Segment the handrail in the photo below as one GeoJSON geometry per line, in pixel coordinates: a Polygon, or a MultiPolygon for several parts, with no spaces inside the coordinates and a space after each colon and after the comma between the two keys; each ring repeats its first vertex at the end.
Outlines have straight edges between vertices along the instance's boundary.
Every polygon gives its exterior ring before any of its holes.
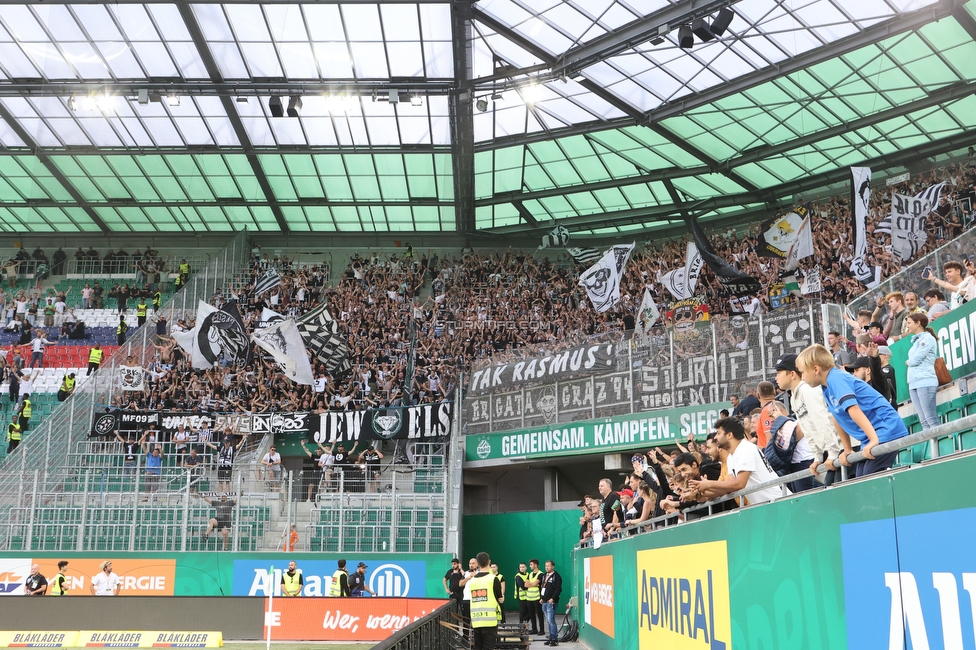
{"type": "MultiPolygon", "coordinates": [[[[721,503],[774,487],[781,486],[811,476],[809,469],[782,476],[750,488],[743,489],[677,512],[659,516],[638,524],[621,528],[620,533],[629,535],[631,531],[639,533],[669,525],[669,519],[677,521],[681,513],[708,509],[708,514],[712,514],[712,508],[721,503]]],[[[935,440],[943,436],[955,434],[965,430],[976,429],[976,413],[938,426],[878,445],[871,450],[874,457],[914,446],[921,443],[935,440]]],[[[861,451],[848,456],[848,462],[852,465],[866,459],[861,451]]],[[[819,475],[830,471],[822,463],[818,470],[819,475]]],[[[592,546],[592,539],[580,544],[581,549],[592,546]]],[[[782,498],[789,498],[797,495],[791,494],[782,498]]],[[[937,453],[933,453],[933,458],[939,457],[937,453]]],[[[608,539],[604,543],[615,541],[608,539]]]]}
{"type": "Polygon", "coordinates": [[[452,647],[447,640],[456,633],[440,624],[441,620],[446,619],[456,610],[456,603],[452,598],[448,602],[421,618],[416,620],[394,633],[385,640],[373,646],[371,650],[428,650],[436,648],[452,647]]]}

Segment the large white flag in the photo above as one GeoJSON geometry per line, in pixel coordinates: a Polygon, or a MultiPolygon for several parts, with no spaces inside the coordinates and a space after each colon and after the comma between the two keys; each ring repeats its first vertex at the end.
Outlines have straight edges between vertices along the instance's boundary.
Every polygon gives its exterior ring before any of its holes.
{"type": "Polygon", "coordinates": [[[801,222],[785,259],[784,271],[794,271],[798,268],[799,260],[814,255],[814,250],[810,218],[809,213],[801,222]]]}
{"type": "Polygon", "coordinates": [[[873,273],[866,261],[867,245],[866,221],[869,210],[871,191],[871,169],[866,167],[851,167],[852,177],[852,196],[851,200],[852,228],[854,236],[854,255],[851,265],[851,273],[860,281],[866,283],[872,281],[873,273]]]}
{"type": "Polygon", "coordinates": [[[123,391],[145,391],[145,378],[143,368],[139,366],[132,366],[122,365],[119,369],[120,384],[123,391]]]}
{"type": "Polygon", "coordinates": [[[227,302],[220,310],[205,302],[199,300],[195,328],[185,332],[173,332],[172,337],[189,356],[193,369],[209,369],[221,358],[228,358],[241,367],[249,366],[251,355],[251,344],[235,301],[227,302]]]}
{"type": "Polygon", "coordinates": [[[640,337],[646,340],[649,336],[653,325],[660,319],[660,312],[648,288],[645,287],[643,299],[639,307],[636,320],[636,328],[640,337]]]}
{"type": "Polygon", "coordinates": [[[925,229],[927,216],[932,210],[931,204],[924,198],[915,197],[893,193],[891,215],[892,251],[900,257],[901,261],[906,262],[913,258],[926,243],[928,234],[925,229]]]}
{"type": "Polygon", "coordinates": [[[312,385],[314,381],[313,373],[301,334],[295,321],[290,318],[283,321],[275,323],[268,327],[257,329],[253,332],[252,339],[257,345],[271,354],[274,358],[283,374],[295,383],[306,385],[312,385]]]}
{"type": "Polygon", "coordinates": [[[635,243],[628,245],[616,245],[610,248],[599,261],[580,275],[579,283],[585,290],[597,312],[606,312],[620,301],[620,281],[627,263],[632,252],[635,247],[635,243]]]}
{"type": "Polygon", "coordinates": [[[688,242],[686,249],[685,267],[673,270],[661,276],[660,281],[676,300],[690,299],[694,293],[704,263],[695,242],[688,242]]]}

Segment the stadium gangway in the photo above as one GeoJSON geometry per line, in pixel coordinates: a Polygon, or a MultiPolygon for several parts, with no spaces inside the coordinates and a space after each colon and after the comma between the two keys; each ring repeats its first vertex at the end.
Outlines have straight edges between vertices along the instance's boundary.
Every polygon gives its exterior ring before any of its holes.
{"type": "MultiPolygon", "coordinates": [[[[728,511],[715,512],[715,505],[773,487],[782,486],[811,475],[809,470],[805,469],[746,489],[740,490],[686,509],[682,511],[659,516],[638,524],[622,528],[610,538],[604,538],[603,545],[636,534],[657,530],[682,523],[684,513],[698,512],[703,516],[717,514],[728,511]],[[708,513],[701,513],[702,509],[708,513]]],[[[942,454],[938,442],[944,438],[954,438],[976,430],[976,415],[970,415],[892,441],[880,444],[872,448],[872,453],[875,457],[892,452],[911,449],[917,445],[926,444],[930,455],[921,462],[947,458],[952,456],[972,453],[976,450],[955,450],[948,454],[942,454]]],[[[847,467],[841,465],[842,481],[836,482],[831,486],[818,485],[812,489],[782,497],[776,501],[792,498],[818,490],[844,485],[848,480],[865,480],[885,475],[885,471],[854,479],[846,476],[847,467]]],[[[847,456],[851,465],[866,459],[860,451],[847,456]]],[[[580,548],[593,547],[592,537],[579,544],[580,548]]],[[[822,464],[818,469],[818,473],[823,475],[829,470],[822,464]]],[[[761,506],[765,503],[743,506],[750,507],[761,506]]]]}

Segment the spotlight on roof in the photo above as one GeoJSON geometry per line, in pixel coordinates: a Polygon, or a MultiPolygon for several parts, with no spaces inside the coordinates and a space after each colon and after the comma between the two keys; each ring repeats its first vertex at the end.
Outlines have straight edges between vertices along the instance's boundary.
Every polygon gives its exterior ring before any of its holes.
{"type": "Polygon", "coordinates": [[[678,35],[678,43],[680,48],[685,49],[691,49],[694,44],[694,34],[691,27],[687,25],[683,25],[679,28],[678,35]]]}
{"type": "Polygon", "coordinates": [[[269,109],[272,117],[284,117],[284,109],[282,104],[281,97],[277,96],[272,96],[269,101],[269,109]]]}
{"type": "Polygon", "coordinates": [[[77,112],[78,108],[78,100],[73,94],[68,100],[68,106],[71,111],[77,112]]]}
{"type": "Polygon", "coordinates": [[[180,95],[166,95],[166,99],[169,106],[180,106],[180,95]]]}
{"type": "Polygon", "coordinates": [[[287,115],[290,117],[299,117],[301,112],[303,102],[301,96],[290,96],[287,109],[287,115]]]}
{"type": "Polygon", "coordinates": [[[238,103],[244,104],[248,103],[248,98],[245,96],[237,96],[234,100],[238,103]]]}
{"type": "Polygon", "coordinates": [[[715,36],[711,31],[708,24],[704,18],[698,18],[693,21],[691,28],[692,32],[703,42],[707,42],[713,39],[715,36]]]}
{"type": "Polygon", "coordinates": [[[419,107],[423,106],[423,97],[419,95],[412,95],[410,102],[412,106],[419,107]]]}
{"type": "Polygon", "coordinates": [[[487,111],[488,103],[484,98],[479,98],[476,102],[476,107],[478,111],[483,113],[487,111]]]}
{"type": "Polygon", "coordinates": [[[735,15],[732,9],[725,7],[718,14],[715,20],[712,22],[710,30],[716,37],[721,37],[730,25],[735,15]]]}
{"type": "Polygon", "coordinates": [[[491,95],[491,100],[494,101],[500,101],[504,98],[503,97],[501,93],[496,92],[491,95]]]}

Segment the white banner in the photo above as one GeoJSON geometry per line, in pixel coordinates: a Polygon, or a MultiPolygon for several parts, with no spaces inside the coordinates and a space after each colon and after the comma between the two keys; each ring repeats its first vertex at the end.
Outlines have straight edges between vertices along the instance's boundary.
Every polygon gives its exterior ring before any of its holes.
{"type": "Polygon", "coordinates": [[[786,256],[784,270],[787,271],[795,271],[798,267],[800,260],[813,255],[814,251],[810,219],[809,215],[801,222],[786,256]]]}
{"type": "Polygon", "coordinates": [[[866,283],[872,281],[873,275],[871,268],[867,266],[866,258],[867,248],[866,221],[869,210],[871,191],[871,169],[866,167],[851,167],[852,177],[852,230],[854,234],[854,257],[851,264],[851,272],[860,281],[866,283]]]}

